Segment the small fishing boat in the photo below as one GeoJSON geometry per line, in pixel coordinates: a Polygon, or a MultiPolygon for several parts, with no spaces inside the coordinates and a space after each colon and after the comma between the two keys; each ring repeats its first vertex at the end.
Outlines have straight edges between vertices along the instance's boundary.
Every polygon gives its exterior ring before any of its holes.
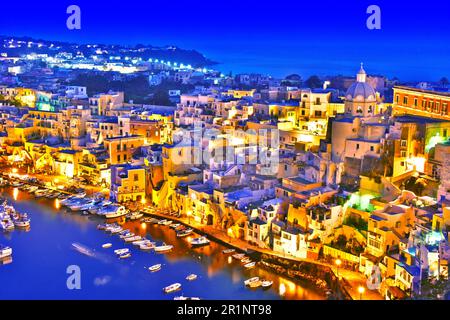
{"type": "Polygon", "coordinates": [[[257,288],[261,286],[262,285],[262,281],[261,280],[257,280],[259,281],[251,282],[248,286],[248,287],[253,288],[257,288]]]}
{"type": "Polygon", "coordinates": [[[122,230],[123,232],[123,228],[121,226],[118,226],[114,227],[110,229],[109,230],[110,233],[113,234],[117,234],[121,232],[122,230]]]}
{"type": "Polygon", "coordinates": [[[149,271],[152,272],[156,272],[160,270],[161,270],[162,265],[161,264],[158,264],[154,265],[148,268],[149,271]]]}
{"type": "Polygon", "coordinates": [[[161,220],[159,220],[158,223],[160,225],[162,225],[166,223],[168,221],[165,219],[161,220]]]}
{"type": "Polygon", "coordinates": [[[4,258],[9,257],[11,256],[13,251],[12,252],[12,248],[6,246],[0,245],[0,259],[4,258]]]}
{"type": "Polygon", "coordinates": [[[230,254],[235,252],[235,249],[226,249],[221,252],[224,254],[230,254]]]}
{"type": "Polygon", "coordinates": [[[130,252],[131,251],[127,248],[122,248],[124,249],[118,249],[113,252],[117,255],[122,255],[130,252]]]}
{"type": "Polygon", "coordinates": [[[112,244],[110,243],[106,243],[102,245],[102,248],[106,248],[105,249],[113,247],[112,246],[112,244]]]}
{"type": "Polygon", "coordinates": [[[166,220],[163,224],[163,225],[168,226],[169,226],[174,222],[170,220],[166,220]]]}
{"type": "Polygon", "coordinates": [[[126,233],[122,234],[121,233],[119,237],[122,239],[128,238],[134,236],[135,234],[128,231],[126,233]]]}
{"type": "Polygon", "coordinates": [[[122,259],[126,259],[131,257],[131,253],[127,252],[129,253],[126,253],[119,255],[119,258],[122,259]]]}
{"type": "Polygon", "coordinates": [[[163,291],[166,293],[169,293],[177,291],[181,289],[181,284],[179,283],[175,283],[173,284],[168,286],[164,288],[163,287],[163,291]]]}
{"type": "Polygon", "coordinates": [[[95,255],[94,251],[93,251],[89,248],[86,246],[79,243],[72,243],[73,248],[79,252],[90,257],[94,257],[95,255]]]}
{"type": "Polygon", "coordinates": [[[257,262],[250,262],[248,263],[247,263],[243,266],[247,269],[250,269],[254,267],[255,267],[256,263],[257,262]]]}
{"type": "Polygon", "coordinates": [[[149,240],[145,238],[141,238],[140,240],[134,241],[131,243],[135,246],[139,246],[138,247],[143,244],[147,244],[145,243],[149,242],[149,240]]]}
{"type": "Polygon", "coordinates": [[[111,205],[98,211],[98,214],[102,215],[107,219],[111,219],[121,217],[127,214],[128,211],[127,210],[124,206],[115,206],[111,205]]]}
{"type": "Polygon", "coordinates": [[[173,249],[173,245],[164,245],[160,246],[157,246],[154,248],[155,252],[160,252],[158,253],[167,252],[173,249]]]}
{"type": "Polygon", "coordinates": [[[4,218],[1,222],[0,220],[0,230],[6,231],[10,231],[14,230],[15,227],[13,222],[8,218],[4,218]]]}
{"type": "Polygon", "coordinates": [[[182,296],[178,296],[173,298],[175,299],[173,300],[184,300],[182,301],[189,300],[200,300],[200,298],[198,297],[188,297],[182,296]]]}
{"type": "Polygon", "coordinates": [[[261,286],[263,289],[267,289],[271,287],[273,283],[273,281],[268,280],[264,280],[263,282],[262,280],[261,286]]]}
{"type": "Polygon", "coordinates": [[[13,224],[14,222],[15,227],[20,228],[29,228],[31,223],[31,221],[28,217],[27,214],[18,214],[16,218],[13,219],[13,224]]]}
{"type": "Polygon", "coordinates": [[[251,262],[251,259],[249,257],[245,257],[239,261],[244,264],[251,262]]]}
{"type": "Polygon", "coordinates": [[[142,237],[137,235],[133,236],[126,238],[122,239],[127,243],[131,243],[137,241],[142,240],[142,237]]]}
{"type": "Polygon", "coordinates": [[[193,281],[197,279],[199,277],[195,274],[191,274],[187,276],[186,279],[186,280],[191,281],[193,281]]]}
{"type": "Polygon", "coordinates": [[[241,253],[236,254],[232,255],[232,259],[233,258],[237,260],[240,260],[244,258],[245,256],[245,254],[241,253]]]}
{"type": "Polygon", "coordinates": [[[142,218],[143,217],[143,213],[139,212],[131,212],[133,213],[129,213],[126,217],[128,219],[132,221],[134,221],[142,218]]]}
{"type": "Polygon", "coordinates": [[[155,248],[155,243],[151,242],[152,241],[148,241],[144,243],[139,246],[140,250],[147,251],[151,250],[155,248]]]}
{"type": "Polygon", "coordinates": [[[101,224],[97,225],[97,229],[100,230],[105,230],[111,225],[107,223],[103,223],[105,224],[101,224]]]}
{"type": "Polygon", "coordinates": [[[210,240],[205,237],[206,236],[200,236],[202,237],[195,238],[189,241],[193,247],[196,247],[208,245],[210,244],[210,240]]]}
{"type": "Polygon", "coordinates": [[[193,229],[191,228],[190,228],[180,231],[177,232],[177,237],[185,237],[193,233],[193,229]]]}
{"type": "Polygon", "coordinates": [[[250,284],[261,280],[260,279],[259,277],[254,277],[249,279],[248,279],[244,281],[244,283],[246,286],[250,286],[250,284]]]}

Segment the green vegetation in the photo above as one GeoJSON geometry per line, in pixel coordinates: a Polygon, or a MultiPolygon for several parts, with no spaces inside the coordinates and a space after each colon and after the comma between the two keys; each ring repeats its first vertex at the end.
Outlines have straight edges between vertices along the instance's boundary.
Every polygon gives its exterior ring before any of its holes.
{"type": "Polygon", "coordinates": [[[329,244],[330,247],[349,253],[358,256],[363,252],[364,252],[364,247],[355,240],[357,239],[351,238],[353,239],[348,239],[343,235],[341,234],[334,240],[329,244]]]}
{"type": "Polygon", "coordinates": [[[360,231],[367,231],[368,229],[368,223],[364,220],[354,216],[348,216],[343,223],[343,224],[354,228],[360,231]]]}

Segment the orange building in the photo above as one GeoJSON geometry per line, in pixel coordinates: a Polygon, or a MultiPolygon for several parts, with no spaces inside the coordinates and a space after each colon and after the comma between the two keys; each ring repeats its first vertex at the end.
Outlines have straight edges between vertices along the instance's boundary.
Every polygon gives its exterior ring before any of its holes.
{"type": "Polygon", "coordinates": [[[401,86],[394,87],[394,99],[393,110],[395,115],[416,115],[425,117],[440,118],[438,119],[450,120],[449,105],[450,107],[450,93],[427,90],[401,86]]]}

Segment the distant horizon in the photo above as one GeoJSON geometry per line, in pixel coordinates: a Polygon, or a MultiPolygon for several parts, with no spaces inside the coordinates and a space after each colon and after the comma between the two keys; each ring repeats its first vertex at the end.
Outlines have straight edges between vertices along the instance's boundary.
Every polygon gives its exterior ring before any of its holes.
{"type": "MultiPolygon", "coordinates": [[[[110,2],[78,0],[77,5],[81,7],[82,30],[67,30],[66,25],[66,9],[72,3],[65,0],[56,3],[42,0],[39,4],[25,0],[19,14],[5,15],[0,21],[0,33],[19,37],[23,36],[84,44],[89,43],[131,45],[142,43],[160,47],[173,45],[183,49],[196,50],[209,59],[219,62],[214,68],[224,73],[261,73],[283,78],[290,74],[298,74],[305,78],[314,75],[322,76],[335,75],[353,76],[358,70],[360,63],[364,62],[368,74],[384,75],[389,78],[396,77],[405,82],[431,81],[436,82],[443,77],[450,78],[450,17],[450,2],[443,0],[431,0],[426,3],[416,4],[406,0],[391,1],[379,0],[375,3],[381,7],[381,30],[370,30],[366,28],[367,8],[372,2],[364,0],[356,2],[324,0],[320,2],[279,0],[276,6],[262,6],[252,0],[243,1],[233,0],[210,3],[206,7],[202,1],[194,0],[188,3],[178,0],[167,2],[130,0],[119,7],[110,2]]],[[[13,12],[18,9],[15,3],[1,4],[5,12],[13,12]]]]}

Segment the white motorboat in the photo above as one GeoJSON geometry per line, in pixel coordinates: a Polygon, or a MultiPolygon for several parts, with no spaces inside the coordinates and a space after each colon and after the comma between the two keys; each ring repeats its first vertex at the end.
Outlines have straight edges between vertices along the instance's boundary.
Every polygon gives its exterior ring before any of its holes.
{"type": "Polygon", "coordinates": [[[170,227],[170,228],[175,229],[179,227],[181,225],[178,223],[173,223],[175,224],[171,224],[170,227]]]}
{"type": "Polygon", "coordinates": [[[245,254],[241,253],[236,254],[232,255],[232,259],[233,258],[237,260],[240,260],[244,258],[245,256],[245,254]]]}
{"type": "Polygon", "coordinates": [[[137,241],[142,240],[142,237],[137,235],[134,236],[126,238],[124,238],[124,241],[127,243],[131,243],[137,241]]]}
{"type": "Polygon", "coordinates": [[[127,217],[129,220],[134,221],[142,218],[143,217],[143,213],[139,212],[133,212],[129,214],[128,213],[127,217]]]}
{"type": "Polygon", "coordinates": [[[226,249],[221,252],[224,254],[228,254],[236,252],[235,251],[235,249],[226,249]]]}
{"type": "Polygon", "coordinates": [[[36,190],[34,194],[36,198],[40,198],[45,196],[47,194],[47,190],[43,189],[39,189],[37,190],[36,190]]]}
{"type": "Polygon", "coordinates": [[[152,272],[156,272],[160,270],[161,270],[162,265],[161,264],[158,264],[154,265],[148,268],[149,271],[152,272]]]}
{"type": "Polygon", "coordinates": [[[112,246],[112,244],[110,243],[106,243],[102,245],[102,248],[106,248],[105,249],[113,247],[112,246]]]}
{"type": "Polygon", "coordinates": [[[169,293],[177,291],[181,289],[181,284],[179,283],[175,283],[173,284],[168,286],[164,288],[163,287],[163,291],[166,293],[169,293]]]}
{"type": "Polygon", "coordinates": [[[195,238],[191,240],[190,241],[191,245],[196,247],[201,246],[209,245],[211,241],[204,236],[200,236],[202,237],[195,238]]]}
{"type": "Polygon", "coordinates": [[[173,249],[173,245],[164,245],[160,246],[157,246],[154,248],[155,252],[160,252],[158,253],[167,252],[173,249]]]}
{"type": "Polygon", "coordinates": [[[129,253],[120,254],[119,257],[121,259],[126,259],[131,257],[131,253],[127,252],[129,253]]]}
{"type": "Polygon", "coordinates": [[[252,283],[259,282],[260,280],[260,278],[258,277],[254,277],[249,279],[248,279],[244,281],[244,283],[246,286],[250,286],[252,283]]]}
{"type": "Polygon", "coordinates": [[[148,241],[144,243],[139,246],[140,249],[144,251],[148,251],[151,250],[155,248],[155,243],[151,242],[152,241],[148,241]]]}
{"type": "Polygon", "coordinates": [[[0,221],[0,230],[5,231],[10,231],[14,230],[15,227],[13,222],[8,218],[4,218],[4,219],[0,221]]]}
{"type": "Polygon", "coordinates": [[[249,257],[245,257],[239,261],[242,262],[240,263],[246,264],[252,261],[251,260],[249,257]]]}
{"type": "Polygon", "coordinates": [[[243,266],[248,269],[255,267],[256,263],[257,262],[250,262],[248,263],[247,263],[243,266]]]}
{"type": "Polygon", "coordinates": [[[31,221],[26,215],[22,215],[15,219],[14,218],[13,222],[15,226],[15,227],[22,228],[29,228],[31,223],[31,221]]]}
{"type": "Polygon", "coordinates": [[[94,257],[95,255],[94,251],[89,248],[86,246],[79,243],[72,243],[73,248],[79,252],[90,257],[94,257]]]}
{"type": "Polygon", "coordinates": [[[177,232],[177,237],[185,237],[193,233],[194,230],[191,228],[187,228],[189,229],[182,230],[177,232]]]}
{"type": "Polygon", "coordinates": [[[119,237],[122,239],[128,238],[134,236],[135,234],[128,231],[129,230],[123,230],[127,232],[122,233],[121,232],[119,237]]]}
{"type": "Polygon", "coordinates": [[[139,248],[139,246],[147,243],[151,241],[150,240],[143,238],[139,239],[141,240],[134,241],[131,243],[135,246],[138,246],[139,248]]]}
{"type": "Polygon", "coordinates": [[[10,257],[12,254],[13,253],[12,248],[6,246],[0,245],[0,259],[8,257],[10,257]]]}
{"type": "Polygon", "coordinates": [[[130,252],[131,251],[127,248],[122,248],[124,249],[118,249],[113,252],[117,255],[120,255],[125,254],[130,252]]]}
{"type": "Polygon", "coordinates": [[[112,228],[108,231],[112,234],[117,234],[121,232],[122,230],[123,232],[123,228],[121,226],[117,226],[117,227],[112,228]]]}
{"type": "Polygon", "coordinates": [[[107,210],[106,208],[106,211],[102,211],[105,218],[107,219],[111,219],[121,217],[126,215],[128,211],[127,210],[124,206],[109,206],[107,210]]]}
{"type": "Polygon", "coordinates": [[[191,281],[193,281],[197,279],[199,277],[195,274],[191,274],[187,276],[186,279],[186,280],[191,281]]]}
{"type": "Polygon", "coordinates": [[[179,301],[183,300],[181,301],[190,300],[200,300],[200,298],[198,297],[188,297],[182,296],[178,296],[173,298],[175,299],[173,300],[181,300],[179,301]]]}
{"type": "Polygon", "coordinates": [[[160,225],[162,225],[166,223],[168,221],[165,219],[161,220],[159,220],[158,223],[160,225]]]}
{"type": "Polygon", "coordinates": [[[274,282],[269,280],[265,280],[263,281],[262,281],[261,285],[263,289],[267,289],[271,287],[273,283],[274,282]]]}
{"type": "Polygon", "coordinates": [[[170,220],[167,220],[163,223],[162,224],[166,226],[169,226],[174,222],[170,220]]]}

